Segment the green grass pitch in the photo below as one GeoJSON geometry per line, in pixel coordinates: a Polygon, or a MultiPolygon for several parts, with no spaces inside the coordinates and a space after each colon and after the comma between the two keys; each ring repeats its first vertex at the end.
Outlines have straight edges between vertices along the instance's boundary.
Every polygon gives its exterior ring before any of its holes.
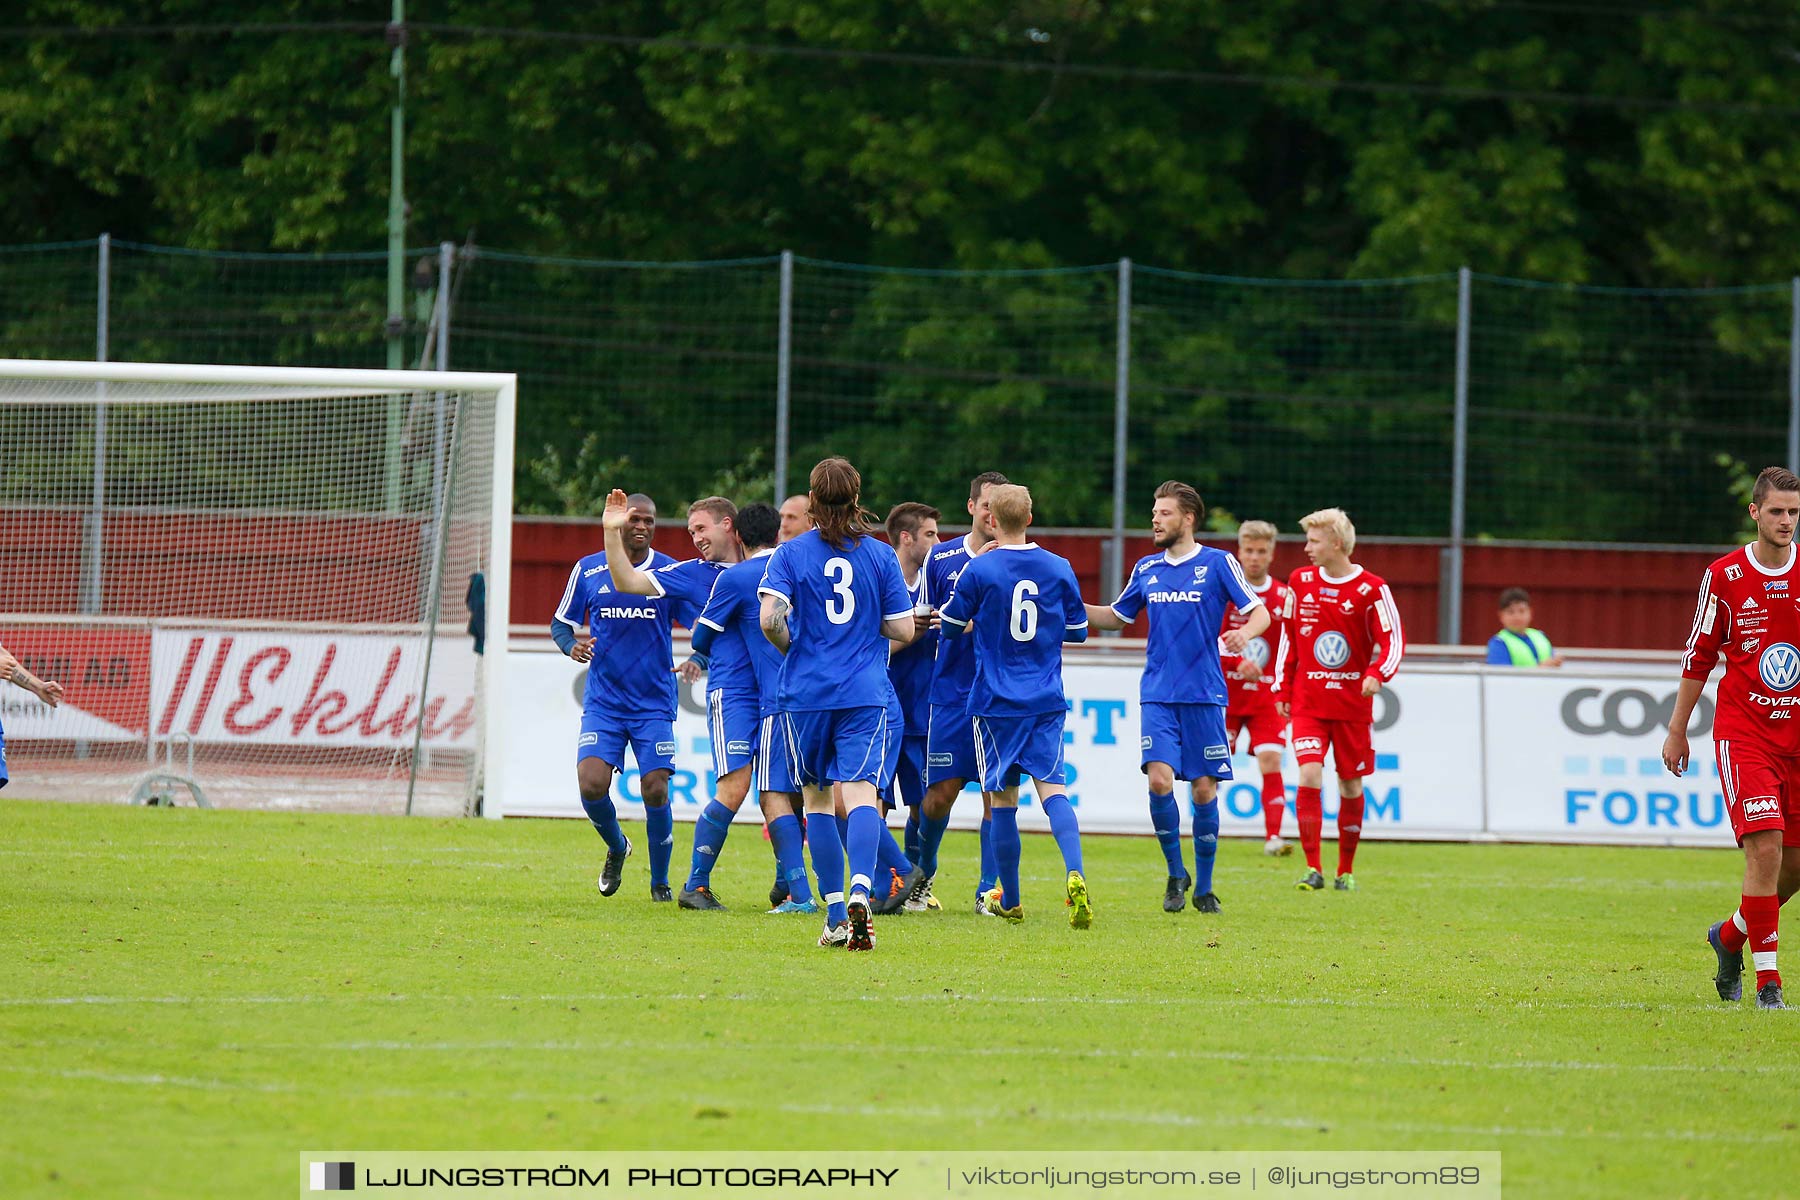
{"type": "MultiPolygon", "coordinates": [[[[1026,838],[1024,926],[973,915],[974,837],[951,835],[940,879],[945,913],[878,920],[874,955],[819,950],[816,918],[764,916],[771,855],[754,829],[736,830],[715,879],[728,915],[650,905],[642,838],[617,897],[595,893],[602,845],[584,823],[433,820],[49,805],[0,801],[4,985],[0,987],[0,1196],[287,1195],[302,1149],[818,1148],[1500,1149],[1508,1197],[1794,1195],[1800,1159],[1800,1016],[1718,1003],[1702,931],[1734,902],[1741,862],[1733,852],[1366,843],[1354,894],[1294,892],[1299,859],[1266,860],[1252,842],[1223,843],[1217,880],[1224,916],[1161,912],[1161,857],[1150,839],[1088,838],[1096,927],[1083,934],[1067,928],[1053,842],[1026,838]]],[[[691,827],[677,827],[676,884],[685,869],[691,827]]]]}

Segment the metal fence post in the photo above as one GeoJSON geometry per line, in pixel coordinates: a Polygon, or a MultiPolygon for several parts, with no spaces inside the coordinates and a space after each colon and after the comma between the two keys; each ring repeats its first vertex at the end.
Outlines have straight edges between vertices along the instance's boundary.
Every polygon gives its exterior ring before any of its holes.
{"type": "Polygon", "coordinates": [[[789,463],[791,399],[790,386],[793,284],[793,253],[785,249],[780,255],[777,347],[776,420],[773,474],[773,503],[778,506],[786,499],[789,463]]]}
{"type": "Polygon", "coordinates": [[[1119,259],[1118,267],[1113,464],[1112,531],[1103,572],[1103,602],[1110,602],[1122,589],[1127,477],[1127,453],[1131,351],[1130,334],[1132,284],[1132,261],[1127,257],[1119,259]]]}
{"type": "MultiPolygon", "coordinates": [[[[93,614],[100,612],[103,601],[104,498],[105,494],[107,426],[106,383],[96,383],[98,401],[95,406],[92,508],[89,517],[81,592],[81,612],[93,614]]],[[[98,243],[95,362],[109,362],[110,284],[110,233],[101,233],[98,243]]]]}
{"type": "Polygon", "coordinates": [[[1800,276],[1791,280],[1790,355],[1789,386],[1789,416],[1787,462],[1790,471],[1800,471],[1800,276]]]}
{"type": "Polygon", "coordinates": [[[1440,578],[1440,615],[1438,637],[1440,644],[1460,644],[1462,625],[1464,547],[1466,512],[1469,364],[1472,299],[1472,273],[1464,266],[1458,273],[1458,301],[1455,358],[1453,446],[1450,544],[1445,550],[1440,578]]]}

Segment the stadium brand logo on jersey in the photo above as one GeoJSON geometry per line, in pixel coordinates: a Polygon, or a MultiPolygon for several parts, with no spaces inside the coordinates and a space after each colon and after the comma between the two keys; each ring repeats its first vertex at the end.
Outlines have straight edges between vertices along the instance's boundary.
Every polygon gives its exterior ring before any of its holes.
{"type": "Polygon", "coordinates": [[[1348,615],[1354,612],[1355,606],[1355,602],[1347,598],[1341,602],[1341,607],[1344,613],[1348,615]]]}
{"type": "Polygon", "coordinates": [[[1147,750],[1151,748],[1153,743],[1153,738],[1147,735],[1141,737],[1140,749],[1147,750]]]}
{"type": "Polygon", "coordinates": [[[605,564],[590,568],[583,572],[583,578],[589,578],[607,571],[608,569],[605,564]]]}
{"type": "Polygon", "coordinates": [[[1315,737],[1302,737],[1294,740],[1293,745],[1296,754],[1310,752],[1323,752],[1323,740],[1315,737]]]}
{"type": "Polygon", "coordinates": [[[658,755],[669,756],[673,756],[676,751],[676,742],[672,741],[658,741],[655,746],[655,751],[658,755]]]}
{"type": "Polygon", "coordinates": [[[610,585],[603,583],[598,586],[597,594],[604,595],[611,593],[610,585]]]}
{"type": "Polygon", "coordinates": [[[579,735],[578,748],[598,745],[599,737],[597,732],[584,732],[579,735]]]}
{"type": "Polygon", "coordinates": [[[1755,652],[1760,644],[1760,638],[1746,638],[1740,643],[1741,652],[1747,654],[1755,652]]]}
{"type": "Polygon", "coordinates": [[[1339,595],[1339,589],[1332,587],[1326,586],[1319,589],[1320,594],[1329,597],[1335,597],[1339,595]]]}
{"type": "Polygon", "coordinates": [[[1764,587],[1765,593],[1784,593],[1788,592],[1788,584],[1786,580],[1764,581],[1764,587]]]}
{"type": "Polygon", "coordinates": [[[1735,581],[1742,577],[1742,568],[1736,565],[1730,565],[1725,570],[1726,580],[1735,581]]]}
{"type": "Polygon", "coordinates": [[[1787,692],[1800,682],[1800,651],[1791,644],[1782,641],[1771,646],[1763,652],[1759,660],[1758,671],[1763,683],[1772,691],[1787,692]]]}
{"type": "Polygon", "coordinates": [[[953,763],[953,755],[946,753],[928,754],[927,765],[931,767],[950,767],[953,763]]]}
{"type": "Polygon", "coordinates": [[[603,618],[614,619],[647,618],[654,619],[657,615],[656,610],[648,605],[641,607],[603,607],[598,610],[598,615],[603,618]]]}
{"type": "Polygon", "coordinates": [[[1372,589],[1370,585],[1366,583],[1359,585],[1358,592],[1363,595],[1367,595],[1371,593],[1372,589]]]}
{"type": "Polygon", "coordinates": [[[1230,757],[1230,748],[1222,744],[1206,746],[1203,752],[1203,757],[1210,759],[1226,759],[1230,757]]]}
{"type": "Polygon", "coordinates": [[[1205,564],[1194,567],[1194,583],[1203,583],[1207,580],[1209,568],[1205,564]]]}
{"type": "Polygon", "coordinates": [[[1334,669],[1342,666],[1349,660],[1350,650],[1347,640],[1337,631],[1329,631],[1320,637],[1314,645],[1314,658],[1320,665],[1329,669],[1334,669]]]}
{"type": "Polygon", "coordinates": [[[1154,584],[1159,582],[1159,577],[1154,574],[1149,574],[1145,580],[1145,584],[1154,584]]]}
{"type": "Polygon", "coordinates": [[[1188,602],[1198,603],[1204,601],[1206,595],[1202,592],[1191,590],[1162,590],[1148,593],[1147,598],[1152,603],[1188,602]]]}
{"type": "Polygon", "coordinates": [[[1242,656],[1252,662],[1260,669],[1266,668],[1272,655],[1269,645],[1263,637],[1256,637],[1249,640],[1245,647],[1242,656]]]}
{"type": "Polygon", "coordinates": [[[1755,600],[1753,596],[1747,596],[1740,607],[1740,611],[1750,611],[1758,609],[1761,607],[1755,600]]]}
{"type": "Polygon", "coordinates": [[[1769,816],[1775,816],[1780,814],[1780,803],[1777,797],[1761,797],[1747,800],[1743,802],[1744,819],[1749,820],[1769,816]]]}
{"type": "Polygon", "coordinates": [[[728,741],[726,751],[728,755],[750,755],[751,751],[751,742],[744,740],[728,741]]]}
{"type": "Polygon", "coordinates": [[[1306,636],[1310,636],[1314,627],[1311,625],[1302,625],[1300,628],[1300,635],[1304,637],[1306,636]]]}

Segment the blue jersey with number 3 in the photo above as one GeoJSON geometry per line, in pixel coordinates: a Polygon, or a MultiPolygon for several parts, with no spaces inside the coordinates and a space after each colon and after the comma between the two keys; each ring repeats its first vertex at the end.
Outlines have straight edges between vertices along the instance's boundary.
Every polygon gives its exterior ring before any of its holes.
{"type": "Polygon", "coordinates": [[[973,716],[1025,716],[1066,711],[1062,679],[1062,643],[1085,641],[1089,626],[1076,577],[1067,559],[1029,543],[996,546],[963,568],[954,593],[942,610],[943,633],[950,640],[972,636],[977,666],[967,710],[973,716]]]}
{"type": "Polygon", "coordinates": [[[778,693],[782,711],[818,711],[888,705],[888,644],[880,629],[885,619],[911,618],[913,605],[892,547],[872,537],[857,538],[843,551],[833,547],[814,529],[778,547],[758,592],[783,598],[789,605],[790,646],[781,666],[778,693]]]}

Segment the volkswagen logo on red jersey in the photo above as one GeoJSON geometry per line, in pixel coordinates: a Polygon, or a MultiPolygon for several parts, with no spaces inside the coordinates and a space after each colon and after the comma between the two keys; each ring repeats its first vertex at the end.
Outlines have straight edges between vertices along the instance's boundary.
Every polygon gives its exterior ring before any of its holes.
{"type": "MultiPolygon", "coordinates": [[[[1314,644],[1314,657],[1319,664],[1328,669],[1335,669],[1343,666],[1349,659],[1350,649],[1343,635],[1335,631],[1328,631],[1320,636],[1314,644]]],[[[1800,655],[1796,655],[1797,663],[1800,663],[1800,655]]]]}
{"type": "Polygon", "coordinates": [[[1268,642],[1260,636],[1252,638],[1247,642],[1242,656],[1250,661],[1260,669],[1267,669],[1271,656],[1271,652],[1268,642]]]}
{"type": "Polygon", "coordinates": [[[1781,642],[1771,646],[1761,654],[1758,665],[1759,674],[1764,685],[1774,692],[1787,692],[1800,683],[1800,651],[1792,644],[1781,642]]]}

